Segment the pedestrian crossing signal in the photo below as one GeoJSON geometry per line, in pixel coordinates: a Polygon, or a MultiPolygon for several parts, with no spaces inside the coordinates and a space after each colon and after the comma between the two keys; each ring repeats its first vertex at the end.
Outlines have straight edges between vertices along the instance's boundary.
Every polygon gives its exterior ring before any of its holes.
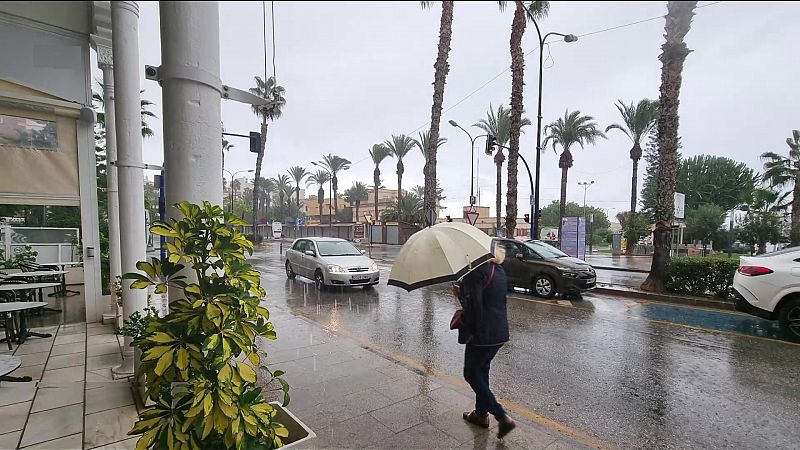
{"type": "Polygon", "coordinates": [[[528,214],[524,214],[524,220],[526,223],[530,223],[530,215],[528,214]]]}
{"type": "Polygon", "coordinates": [[[492,155],[495,150],[495,146],[497,145],[497,142],[495,137],[491,135],[490,134],[487,138],[486,142],[485,153],[488,155],[492,155]]]}

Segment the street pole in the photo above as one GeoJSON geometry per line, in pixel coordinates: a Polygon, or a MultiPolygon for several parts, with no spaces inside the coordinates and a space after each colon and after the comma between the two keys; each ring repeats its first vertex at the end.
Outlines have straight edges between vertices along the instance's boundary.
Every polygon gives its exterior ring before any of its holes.
{"type": "MultiPolygon", "coordinates": [[[[578,185],[583,187],[584,189],[583,202],[583,210],[584,226],[586,226],[587,219],[586,208],[586,197],[587,191],[589,186],[593,185],[595,183],[592,179],[592,181],[586,182],[578,182],[578,185]]],[[[589,240],[591,244],[591,236],[589,236],[589,240]]]]}
{"type": "MultiPolygon", "coordinates": [[[[543,67],[543,55],[544,45],[548,36],[553,35],[562,36],[565,42],[569,43],[577,41],[577,37],[571,34],[565,34],[553,32],[548,33],[543,37],[535,17],[527,6],[522,1],[517,1],[526,11],[531,21],[534,25],[539,39],[539,60],[538,83],[537,122],[537,142],[536,147],[535,170],[536,177],[534,193],[534,210],[537,214],[540,209],[540,198],[541,150],[542,114],[542,89],[543,67]]],[[[537,239],[539,235],[539,225],[537,220],[532,228],[533,239],[537,239]]]]}
{"type": "MultiPolygon", "coordinates": [[[[240,170],[232,173],[226,169],[222,170],[227,173],[231,176],[230,191],[229,213],[233,214],[234,190],[234,186],[233,184],[235,180],[235,175],[241,173],[253,173],[255,169],[245,170],[240,170]]],[[[256,224],[253,224],[254,229],[255,231],[256,224]]]]}
{"type": "Polygon", "coordinates": [[[449,122],[453,127],[457,127],[467,134],[470,140],[471,144],[471,168],[470,189],[469,205],[472,206],[476,203],[475,193],[474,191],[475,179],[475,142],[477,138],[484,137],[488,137],[488,134],[480,135],[473,138],[469,132],[458,124],[453,120],[449,120],[449,122]]]}

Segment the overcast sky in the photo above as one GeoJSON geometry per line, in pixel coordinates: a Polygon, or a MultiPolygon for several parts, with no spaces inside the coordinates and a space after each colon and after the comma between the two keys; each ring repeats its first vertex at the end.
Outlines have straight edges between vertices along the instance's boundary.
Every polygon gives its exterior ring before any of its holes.
{"type": "MultiPolygon", "coordinates": [[[[340,191],[359,180],[371,185],[373,167],[367,149],[400,132],[414,136],[428,127],[432,98],[433,65],[437,50],[440,4],[426,11],[416,2],[275,2],[277,80],[286,90],[287,103],[282,117],[271,126],[262,172],[270,178],[296,164],[307,166],[329,152],[351,159],[353,168],[340,176],[340,191]]],[[[692,51],[684,67],[680,107],[682,155],[713,154],[727,156],[760,170],[759,153],[770,150],[786,153],[785,139],[800,126],[800,90],[797,85],[800,3],[722,2],[698,9],[686,40],[692,51]]],[[[562,116],[566,108],[594,116],[602,128],[621,119],[613,103],[658,97],[663,18],[608,31],[592,33],[666,14],[666,2],[551,2],[550,16],[541,22],[542,30],[578,34],[576,43],[555,42],[545,52],[543,124],[562,116]]],[[[509,41],[513,8],[500,12],[496,2],[455,2],[453,32],[441,130],[448,142],[440,149],[438,173],[446,194],[446,214],[459,215],[469,196],[469,141],[464,133],[446,123],[452,118],[476,136],[480,130],[467,127],[485,116],[489,105],[508,105],[510,96],[509,41]]],[[[575,164],[569,173],[568,200],[582,202],[583,190],[577,182],[594,180],[586,201],[613,214],[628,209],[630,186],[630,143],[625,135],[612,130],[608,139],[574,153],[575,164]]],[[[224,83],[244,89],[252,87],[254,75],[264,76],[261,3],[220,2],[221,74],[224,83]]],[[[157,2],[141,2],[140,43],[141,64],[160,65],[159,19],[157,2]]],[[[535,123],[538,54],[535,30],[530,24],[523,41],[526,58],[524,102],[528,117],[535,123]]],[[[243,133],[259,129],[259,122],[246,105],[224,101],[221,114],[227,131],[243,133]]],[[[557,155],[549,148],[542,156],[542,206],[558,198],[560,174],[557,155]]],[[[482,138],[475,152],[479,156],[481,204],[494,207],[494,173],[492,161],[481,152],[482,138]]],[[[238,141],[225,167],[232,170],[254,168],[255,155],[247,151],[247,141],[238,141]]],[[[152,120],[156,136],[144,142],[144,162],[161,164],[163,144],[160,121],[152,120]]],[[[421,153],[416,150],[405,159],[404,187],[423,184],[421,153]]],[[[161,91],[156,83],[142,79],[143,96],[157,104],[153,111],[160,117],[161,91]]],[[[528,127],[520,142],[523,154],[533,165],[536,127],[528,127]]],[[[528,210],[529,184],[520,163],[520,214],[528,210]]],[[[385,186],[396,188],[395,161],[390,159],[381,165],[385,186]]]]}

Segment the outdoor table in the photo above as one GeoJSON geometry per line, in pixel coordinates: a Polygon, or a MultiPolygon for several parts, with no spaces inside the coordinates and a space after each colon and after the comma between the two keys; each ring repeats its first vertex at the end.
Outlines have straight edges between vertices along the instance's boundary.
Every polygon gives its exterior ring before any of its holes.
{"type": "Polygon", "coordinates": [[[10,355],[0,355],[0,381],[19,382],[28,382],[32,380],[31,376],[19,377],[8,376],[8,374],[20,367],[22,361],[18,358],[10,355]]]}
{"type": "Polygon", "coordinates": [[[51,271],[45,270],[41,271],[19,272],[9,273],[5,275],[0,275],[0,283],[5,279],[37,278],[52,276],[60,276],[61,281],[59,284],[59,289],[55,292],[47,296],[55,296],[60,293],[65,293],[66,289],[64,282],[64,275],[70,272],[63,270],[55,270],[51,271]]]}
{"type": "MultiPolygon", "coordinates": [[[[40,333],[29,331],[27,328],[26,316],[25,311],[40,308],[47,306],[47,302],[8,302],[6,303],[0,303],[0,314],[7,313],[18,313],[20,318],[18,322],[17,343],[22,344],[30,336],[46,338],[52,336],[50,333],[40,333]]],[[[14,286],[26,286],[24,285],[6,285],[0,286],[0,290],[10,290],[4,288],[14,286]]],[[[0,342],[6,342],[5,337],[0,342]]]]}
{"type": "MultiPolygon", "coordinates": [[[[43,301],[42,289],[61,286],[61,284],[53,282],[39,283],[4,284],[2,284],[2,280],[0,280],[0,291],[13,291],[38,290],[39,294],[38,296],[39,302],[44,303],[44,307],[48,307],[47,303],[43,301]]],[[[59,309],[45,308],[57,312],[62,312],[59,309]]]]}
{"type": "MultiPolygon", "coordinates": [[[[75,261],[61,261],[63,262],[43,263],[39,265],[46,266],[52,266],[60,268],[61,271],[65,271],[66,266],[72,267],[83,266],[83,262],[75,261]]],[[[63,274],[61,278],[62,279],[61,288],[62,292],[66,297],[68,294],[77,295],[81,293],[77,291],[68,290],[66,287],[66,282],[65,277],[63,274]]]]}

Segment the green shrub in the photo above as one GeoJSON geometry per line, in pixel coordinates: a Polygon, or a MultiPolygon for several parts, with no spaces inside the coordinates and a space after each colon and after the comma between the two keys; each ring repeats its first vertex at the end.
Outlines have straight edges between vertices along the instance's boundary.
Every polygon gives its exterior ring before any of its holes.
{"type": "Polygon", "coordinates": [[[32,249],[31,245],[26,245],[24,249],[16,251],[13,256],[6,259],[4,250],[0,249],[0,268],[11,269],[19,268],[19,264],[23,262],[35,262],[38,252],[32,249]]]}
{"type": "Polygon", "coordinates": [[[734,274],[739,265],[739,257],[717,256],[711,257],[674,257],[670,261],[666,286],[668,291],[700,296],[711,295],[723,298],[728,298],[731,292],[734,274]]]}
{"type": "Polygon", "coordinates": [[[275,339],[276,335],[267,309],[259,304],[265,293],[260,284],[260,273],[246,262],[246,254],[252,254],[253,244],[237,229],[244,221],[205,201],[202,206],[183,202],[175,206],[185,217],[179,221],[155,222],[151,228],[152,233],[170,238],[166,246],[170,257],[163,263],[155,257],[149,262],[138,262],[137,267],[142,273],[127,273],[122,278],[132,280],[131,288],[140,290],[154,285],[156,293],[164,293],[168,288],[180,293],[180,298],[170,303],[170,313],[164,318],[152,318],[133,344],[143,352],[139,375],[146,375],[146,393],[153,405],[140,412],[139,419],[129,434],[140,436],[136,449],[271,449],[282,445],[281,437],[288,437],[288,430],[275,420],[277,412],[257,385],[257,370],[266,375],[267,385],[276,380],[281,384],[273,390],[283,393],[283,404],[288,404],[288,384],[281,378],[283,371],[269,371],[257,347],[258,338],[275,339]],[[187,279],[184,273],[190,273],[196,281],[187,279]]]}

